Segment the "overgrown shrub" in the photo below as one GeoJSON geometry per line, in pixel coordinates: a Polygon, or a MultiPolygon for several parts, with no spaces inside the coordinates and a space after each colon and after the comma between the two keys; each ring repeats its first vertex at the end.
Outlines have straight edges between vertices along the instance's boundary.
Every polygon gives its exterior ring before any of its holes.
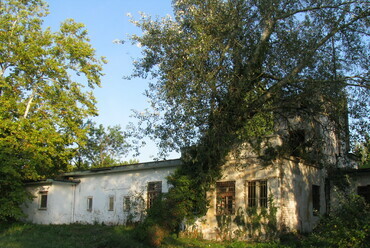
{"type": "Polygon", "coordinates": [[[310,237],[305,242],[305,246],[322,247],[332,247],[345,248],[343,247],[362,248],[369,247],[370,241],[370,208],[369,204],[366,204],[363,198],[356,195],[344,195],[340,197],[339,206],[332,210],[330,214],[322,218],[319,224],[310,237]]]}
{"type": "Polygon", "coordinates": [[[147,240],[148,244],[153,247],[160,247],[164,239],[168,234],[167,233],[163,228],[158,225],[154,225],[149,227],[148,226],[147,235],[148,233],[147,240]]]}

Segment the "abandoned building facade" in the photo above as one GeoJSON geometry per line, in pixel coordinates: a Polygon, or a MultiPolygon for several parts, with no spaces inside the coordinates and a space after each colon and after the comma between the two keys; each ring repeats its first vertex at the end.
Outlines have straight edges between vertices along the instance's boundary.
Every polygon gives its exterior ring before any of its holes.
{"type": "MultiPolygon", "coordinates": [[[[222,176],[207,196],[209,200],[209,208],[207,214],[186,228],[202,235],[204,239],[248,238],[258,235],[268,235],[277,230],[296,230],[300,232],[310,232],[315,226],[320,216],[328,211],[333,197],[333,188],[328,176],[328,170],[321,164],[325,163],[337,168],[356,168],[355,163],[349,158],[347,145],[334,129],[316,130],[307,128],[309,123],[299,117],[295,116],[287,120],[295,126],[294,130],[288,130],[283,122],[275,134],[264,138],[258,152],[248,143],[244,144],[237,156],[230,154],[222,170],[222,176]],[[321,143],[316,146],[303,146],[316,137],[317,132],[324,133],[321,143]],[[275,156],[293,136],[290,152],[282,156],[275,156]],[[309,155],[305,158],[301,156],[300,149],[309,155]]],[[[169,160],[64,173],[59,179],[28,183],[27,188],[34,196],[33,200],[24,205],[23,209],[27,216],[25,220],[33,223],[50,224],[87,223],[85,224],[103,223],[113,225],[129,224],[139,222],[145,218],[146,210],[151,207],[153,201],[159,194],[166,193],[171,186],[167,182],[167,176],[174,172],[182,164],[181,159],[169,160]]],[[[352,180],[353,189],[366,196],[370,177],[369,170],[358,180],[352,180]]]]}

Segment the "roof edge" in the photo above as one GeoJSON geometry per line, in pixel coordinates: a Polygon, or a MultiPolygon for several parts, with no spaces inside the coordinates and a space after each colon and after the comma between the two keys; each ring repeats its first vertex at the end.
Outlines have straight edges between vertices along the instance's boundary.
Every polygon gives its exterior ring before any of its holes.
{"type": "Polygon", "coordinates": [[[169,168],[176,167],[182,164],[182,160],[180,159],[172,159],[170,160],[154,161],[134,164],[115,166],[109,167],[95,168],[87,170],[70,172],[65,173],[61,175],[61,176],[65,178],[70,177],[77,177],[94,175],[105,174],[124,172],[135,171],[147,170],[161,168],[169,168]]]}

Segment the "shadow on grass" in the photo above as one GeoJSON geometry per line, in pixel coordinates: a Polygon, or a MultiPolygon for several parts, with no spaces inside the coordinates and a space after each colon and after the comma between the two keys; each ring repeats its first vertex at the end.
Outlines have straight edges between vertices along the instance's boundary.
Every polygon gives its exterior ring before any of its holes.
{"type": "Polygon", "coordinates": [[[73,224],[71,225],[38,225],[17,223],[9,225],[4,224],[0,225],[0,248],[72,248],[76,247],[97,248],[124,248],[129,247],[146,248],[147,246],[139,243],[131,238],[131,230],[128,228],[116,226],[88,225],[73,224]]]}

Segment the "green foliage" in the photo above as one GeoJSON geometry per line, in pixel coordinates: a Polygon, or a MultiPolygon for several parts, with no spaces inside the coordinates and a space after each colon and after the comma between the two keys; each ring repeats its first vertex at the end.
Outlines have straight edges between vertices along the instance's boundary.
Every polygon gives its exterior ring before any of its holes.
{"type": "MultiPolygon", "coordinates": [[[[130,228],[119,226],[85,225],[74,224],[72,225],[37,225],[16,223],[11,225],[0,224],[0,247],[5,248],[17,248],[21,247],[34,248],[76,248],[80,247],[93,248],[146,248],[153,247],[137,241],[133,237],[133,230],[130,228]]],[[[186,248],[190,247],[207,248],[274,248],[285,247],[275,243],[256,243],[234,242],[221,242],[184,238],[178,238],[174,236],[170,236],[163,241],[162,248],[186,248]]]]}
{"type": "Polygon", "coordinates": [[[356,154],[360,156],[361,157],[361,161],[360,168],[370,168],[370,135],[367,135],[364,142],[360,144],[357,145],[356,150],[356,154]]]}
{"type": "Polygon", "coordinates": [[[101,247],[110,248],[130,248],[134,247],[141,248],[146,248],[147,246],[136,241],[132,237],[132,229],[121,226],[111,227],[113,226],[91,225],[81,225],[77,224],[69,225],[36,225],[16,223],[12,225],[0,226],[0,246],[3,248],[15,248],[19,247],[36,248],[47,248],[51,247],[56,248],[65,248],[82,247],[97,248],[101,247]]]}
{"type": "MultiPolygon", "coordinates": [[[[122,128],[118,125],[111,127],[104,128],[101,123],[98,127],[94,122],[89,121],[86,125],[88,126],[88,129],[86,141],[81,145],[79,147],[76,152],[75,163],[76,169],[85,169],[92,168],[105,167],[119,165],[123,163],[122,156],[128,152],[129,146],[125,139],[125,135],[121,129],[122,128]]],[[[138,161],[132,160],[133,163],[138,161]]]]}
{"type": "MultiPolygon", "coordinates": [[[[163,194],[155,200],[154,204],[148,211],[145,220],[136,228],[137,238],[142,241],[151,244],[153,240],[152,233],[158,231],[162,235],[173,233],[179,234],[179,224],[183,222],[187,217],[189,222],[194,219],[194,214],[189,214],[190,210],[194,209],[193,203],[195,194],[190,191],[190,181],[185,178],[181,180],[176,181],[177,187],[170,188],[168,194],[163,194]],[[176,205],[176,208],[172,207],[176,205]]],[[[163,239],[163,237],[156,240],[160,243],[163,239]]]]}
{"type": "Polygon", "coordinates": [[[43,19],[47,14],[46,4],[40,0],[26,1],[14,0],[5,0],[0,3],[0,59],[0,181],[0,203],[0,220],[21,217],[19,206],[28,197],[22,186],[22,181],[31,180],[36,180],[57,174],[63,171],[69,170],[69,162],[73,155],[73,146],[84,138],[86,130],[80,128],[84,119],[97,114],[94,98],[91,91],[94,87],[99,86],[102,66],[105,60],[96,58],[94,49],[90,45],[84,25],[70,20],[63,22],[57,32],[42,28],[43,19]]]}
{"type": "MultiPolygon", "coordinates": [[[[147,93],[152,105],[152,110],[137,114],[139,121],[138,136],[147,135],[157,142],[163,153],[184,147],[191,147],[184,159],[183,167],[171,178],[173,184],[186,178],[188,193],[170,194],[165,201],[180,204],[178,216],[171,216],[177,221],[184,217],[204,214],[207,209],[207,200],[200,200],[220,176],[226,156],[239,147],[241,143],[270,134],[277,120],[285,120],[292,116],[299,116],[322,130],[329,123],[322,123],[322,116],[327,116],[339,134],[343,130],[347,112],[347,102],[350,109],[352,129],[361,134],[368,129],[369,95],[369,54],[367,50],[369,43],[368,23],[370,14],[366,2],[328,1],[303,1],[284,0],[278,1],[214,0],[210,1],[190,0],[173,1],[174,18],[153,19],[145,15],[138,21],[132,21],[143,30],[143,36],[131,36],[132,43],[139,43],[143,48],[143,57],[136,61],[133,77],[153,78],[147,93]]],[[[321,136],[311,140],[322,140],[321,136]]],[[[275,158],[275,153],[268,156],[275,158]]],[[[176,192],[176,186],[171,191],[176,192]]]]}
{"type": "Polygon", "coordinates": [[[237,212],[234,222],[237,225],[238,229],[235,233],[236,237],[244,239],[255,240],[255,241],[262,240],[272,240],[276,239],[278,235],[277,216],[277,208],[274,203],[271,195],[268,200],[268,208],[263,208],[249,207],[244,210],[240,208],[237,212]]]}
{"type": "Polygon", "coordinates": [[[339,206],[335,209],[327,216],[323,217],[318,226],[314,231],[314,232],[309,239],[305,240],[304,245],[312,247],[336,247],[340,248],[349,247],[363,248],[368,247],[370,240],[370,206],[365,203],[364,199],[356,195],[342,195],[339,206]]]}

